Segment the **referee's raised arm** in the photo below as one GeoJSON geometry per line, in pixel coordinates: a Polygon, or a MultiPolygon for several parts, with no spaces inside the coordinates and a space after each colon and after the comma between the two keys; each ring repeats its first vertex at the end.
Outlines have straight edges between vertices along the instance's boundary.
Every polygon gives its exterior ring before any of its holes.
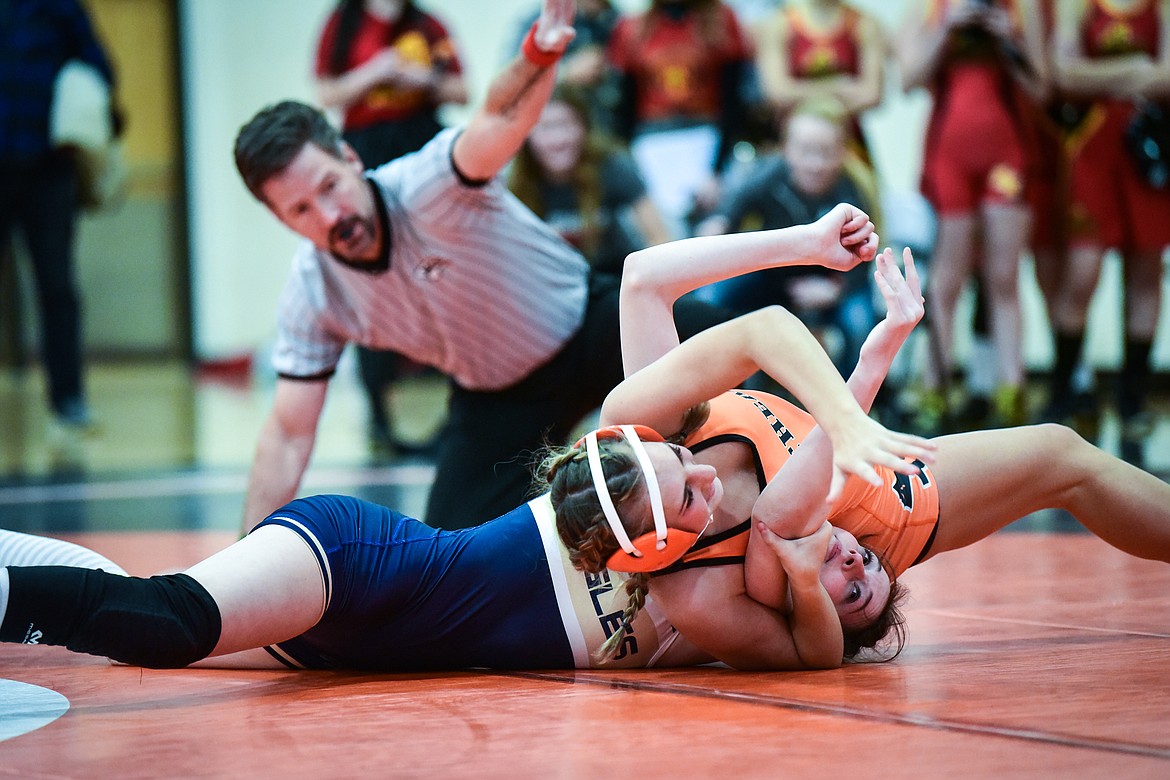
{"type": "Polygon", "coordinates": [[[485,181],[495,176],[518,151],[542,112],[555,83],[556,64],[575,35],[573,24],[576,5],[575,0],[544,0],[541,15],[525,37],[520,52],[503,72],[492,81],[486,101],[474,114],[454,146],[452,156],[455,167],[464,178],[474,181],[485,181]]]}

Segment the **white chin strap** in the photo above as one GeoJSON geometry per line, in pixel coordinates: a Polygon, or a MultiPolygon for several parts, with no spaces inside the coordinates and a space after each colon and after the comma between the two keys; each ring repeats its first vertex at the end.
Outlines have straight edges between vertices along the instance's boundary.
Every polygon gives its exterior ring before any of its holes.
{"type": "MultiPolygon", "coordinates": [[[[611,529],[621,548],[631,556],[641,557],[641,553],[634,547],[614,506],[601,464],[596,430],[586,435],[586,449],[592,477],[600,505],[611,529]]],[[[657,547],[660,551],[666,546],[667,526],[658,482],[649,456],[632,426],[622,425],[620,429],[631,447],[640,466],[648,493],[656,532],[657,547]]]]}

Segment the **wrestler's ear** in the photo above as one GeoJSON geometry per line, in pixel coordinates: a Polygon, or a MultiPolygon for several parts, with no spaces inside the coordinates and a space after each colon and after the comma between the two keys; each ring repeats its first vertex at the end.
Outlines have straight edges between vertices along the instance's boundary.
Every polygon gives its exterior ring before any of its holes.
{"type": "Polygon", "coordinates": [[[664,569],[681,559],[697,543],[700,533],[671,528],[667,532],[667,538],[660,543],[654,530],[629,541],[641,555],[634,556],[621,549],[614,552],[607,562],[607,569],[629,573],[649,573],[664,569]]]}

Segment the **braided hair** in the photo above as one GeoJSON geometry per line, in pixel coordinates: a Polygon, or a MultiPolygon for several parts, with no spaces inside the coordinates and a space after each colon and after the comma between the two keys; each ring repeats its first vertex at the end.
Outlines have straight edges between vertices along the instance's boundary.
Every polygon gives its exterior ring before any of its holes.
{"type": "MultiPolygon", "coordinates": [[[[555,513],[558,535],[568,551],[570,560],[576,569],[595,574],[606,571],[608,559],[621,548],[603,513],[592,478],[584,444],[549,454],[540,471],[544,476],[555,513]]],[[[628,533],[634,536],[644,533],[650,522],[646,514],[644,476],[628,445],[623,441],[608,439],[597,442],[603,472],[616,509],[625,520],[628,533]]],[[[642,573],[634,573],[625,580],[626,605],[620,626],[597,651],[594,659],[600,662],[611,658],[620,648],[645,600],[649,590],[649,576],[642,573]]]]}

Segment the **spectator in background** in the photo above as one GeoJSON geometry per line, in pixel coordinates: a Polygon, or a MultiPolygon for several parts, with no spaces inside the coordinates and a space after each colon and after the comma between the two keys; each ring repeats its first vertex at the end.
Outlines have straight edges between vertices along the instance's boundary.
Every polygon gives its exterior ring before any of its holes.
{"type": "Polygon", "coordinates": [[[621,94],[616,121],[619,136],[628,143],[653,199],[676,238],[690,232],[688,221],[696,211],[705,211],[713,206],[718,193],[719,175],[744,127],[745,113],[743,86],[752,56],[752,45],[731,8],[716,0],[653,0],[646,12],[621,18],[611,38],[608,53],[621,78],[621,94]]]}
{"type": "Polygon", "coordinates": [[[1170,181],[1158,180],[1153,168],[1143,170],[1141,156],[1129,147],[1127,136],[1137,128],[1135,121],[1145,105],[1159,107],[1164,122],[1170,121],[1170,3],[1165,0],[1069,0],[1056,4],[1055,81],[1068,96],[1086,102],[1088,113],[1076,137],[1071,168],[1071,212],[1069,262],[1055,309],[1056,363],[1052,376],[1050,415],[1056,417],[1073,411],[1061,399],[1077,400],[1070,387],[1070,378],[1082,353],[1088,305],[1098,281],[1104,250],[1116,247],[1123,260],[1125,307],[1124,361],[1117,386],[1116,405],[1122,424],[1122,457],[1141,466],[1143,444],[1153,425],[1145,409],[1151,346],[1160,311],[1164,250],[1170,243],[1170,181]]]}
{"type": "MultiPolygon", "coordinates": [[[[408,0],[341,0],[327,19],[318,44],[315,70],[319,103],[341,115],[343,136],[367,167],[373,168],[419,149],[442,129],[436,113],[443,104],[466,104],[468,95],[457,50],[443,23],[408,0]]],[[[409,452],[417,448],[396,438],[385,398],[387,390],[410,364],[403,356],[358,346],[357,351],[360,375],[369,401],[371,443],[382,453],[409,452]]]]}
{"type": "Polygon", "coordinates": [[[860,124],[860,114],[881,102],[884,84],[884,64],[888,49],[885,34],[877,20],[839,0],[792,0],[762,21],[756,38],[758,74],[765,98],[781,119],[803,100],[814,97],[830,97],[842,103],[848,115],[847,154],[844,161],[845,169],[867,196],[869,214],[877,218],[878,190],[870,153],[860,124]]]}
{"type": "MultiPolygon", "coordinates": [[[[844,169],[850,115],[843,104],[832,98],[810,98],[796,105],[788,114],[782,138],[783,155],[769,155],[758,162],[745,180],[723,194],[714,213],[700,224],[698,232],[704,236],[748,230],[770,230],[815,222],[840,203],[850,203],[867,210],[870,204],[844,169]]],[[[842,274],[817,266],[795,266],[759,271],[718,283],[713,294],[716,302],[736,312],[744,312],[779,303],[798,315],[824,342],[828,329],[834,329],[841,339],[840,349],[828,351],[843,374],[848,375],[856,364],[861,345],[875,322],[868,268],[860,266],[842,274]]]]}
{"type": "MultiPolygon", "coordinates": [[[[1044,57],[1036,64],[1042,67],[1045,89],[1039,100],[1021,93],[1022,114],[1029,140],[1029,163],[1026,191],[1032,210],[1031,250],[1034,261],[1036,279],[1055,335],[1058,301],[1069,267],[1070,160],[1068,149],[1076,144],[1087,115],[1083,102],[1073,101],[1057,82],[1054,65],[1056,39],[1055,30],[1055,0],[1040,0],[1044,57]]],[[[1090,441],[1097,440],[1100,424],[1099,403],[1094,391],[1093,373],[1080,354],[1069,361],[1068,356],[1058,358],[1049,379],[1049,399],[1037,416],[1040,422],[1062,422],[1069,425],[1090,441]]]]}
{"type": "Polygon", "coordinates": [[[918,425],[926,433],[937,432],[949,415],[947,394],[957,302],[966,280],[978,269],[991,314],[990,327],[995,348],[999,384],[993,397],[993,422],[998,425],[1017,425],[1025,422],[1021,314],[1018,286],[1020,254],[1028,238],[1030,212],[1024,197],[1026,154],[1014,93],[1019,83],[1036,90],[1036,63],[1041,55],[1034,0],[1015,0],[1013,14],[1001,0],[942,0],[936,3],[913,4],[899,46],[905,87],[926,86],[935,98],[927,132],[922,181],[923,191],[939,215],[939,231],[926,294],[933,342],[918,425]]]}
{"type": "MultiPolygon", "coordinates": [[[[621,14],[609,0],[577,0],[574,27],[576,34],[569,46],[559,68],[558,77],[560,82],[573,86],[587,93],[592,114],[591,122],[598,128],[612,134],[619,93],[617,73],[610,65],[606,57],[606,47],[621,14]]],[[[524,18],[519,35],[509,53],[509,57],[520,44],[521,40],[538,17],[539,11],[535,10],[524,18]]]]}
{"type": "Polygon", "coordinates": [[[554,92],[513,163],[508,186],[519,199],[583,254],[595,271],[620,274],[626,256],[633,251],[670,240],[664,223],[650,197],[633,161],[624,149],[593,126],[587,91],[562,83],[554,92]]]}
{"type": "Polygon", "coordinates": [[[83,7],[75,0],[0,0],[0,244],[6,244],[18,230],[25,240],[33,269],[41,326],[41,350],[50,405],[56,420],[68,428],[85,430],[94,424],[84,386],[80,302],[75,279],[74,237],[79,207],[79,167],[73,150],[54,146],[50,138],[50,117],[56,79],[66,62],[80,60],[96,69],[112,88],[114,81],[113,69],[83,7]]]}

